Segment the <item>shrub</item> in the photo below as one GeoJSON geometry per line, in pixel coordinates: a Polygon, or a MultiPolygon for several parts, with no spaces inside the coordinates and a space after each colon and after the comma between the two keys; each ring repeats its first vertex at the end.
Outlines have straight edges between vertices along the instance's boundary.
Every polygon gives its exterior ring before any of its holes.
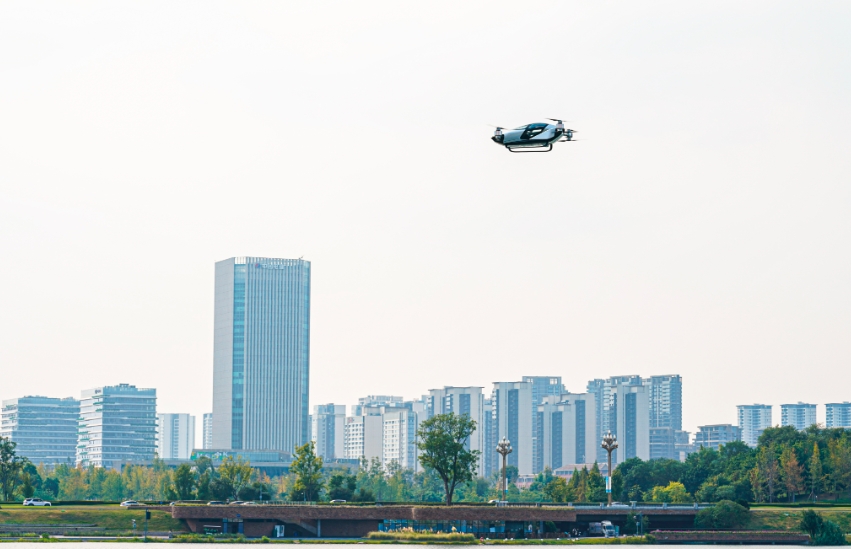
{"type": "Polygon", "coordinates": [[[732,529],[742,527],[747,523],[749,516],[749,510],[733,501],[723,500],[713,506],[699,511],[696,516],[695,521],[695,526],[699,528],[720,529],[732,529]]]}
{"type": "Polygon", "coordinates": [[[827,520],[822,523],[821,528],[814,539],[814,545],[845,545],[846,541],[845,536],[840,527],[834,521],[827,520]]]}
{"type": "Polygon", "coordinates": [[[417,532],[406,529],[404,530],[385,532],[370,532],[366,537],[371,540],[394,540],[436,542],[460,542],[475,543],[477,538],[472,534],[467,533],[417,532]]]}
{"type": "Polygon", "coordinates": [[[819,514],[812,510],[807,510],[802,513],[802,517],[799,526],[801,530],[809,534],[810,538],[814,540],[823,526],[823,519],[819,514]]]}

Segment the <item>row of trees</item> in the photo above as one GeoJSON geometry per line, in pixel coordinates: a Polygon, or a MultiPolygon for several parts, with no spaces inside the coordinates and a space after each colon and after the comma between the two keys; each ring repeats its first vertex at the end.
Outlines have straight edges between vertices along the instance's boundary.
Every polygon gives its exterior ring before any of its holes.
{"type": "MultiPolygon", "coordinates": [[[[794,501],[799,498],[824,500],[851,499],[851,433],[844,429],[822,429],[815,425],[803,431],[787,426],[767,429],[760,438],[757,448],[752,448],[741,442],[733,442],[714,450],[704,448],[688,456],[685,462],[663,459],[645,461],[635,458],[624,461],[614,470],[612,481],[614,498],[623,501],[683,502],[730,500],[744,502],[794,501]]],[[[603,480],[595,466],[589,471],[577,471],[568,482],[551,476],[547,471],[539,475],[526,497],[532,497],[535,492],[552,501],[604,501],[603,480]]]]}
{"type": "Polygon", "coordinates": [[[475,422],[467,417],[450,414],[432,417],[420,426],[420,459],[427,472],[416,474],[392,464],[385,468],[378,460],[364,461],[355,475],[347,471],[337,471],[329,475],[324,471],[322,459],[315,454],[313,442],[297,448],[288,475],[271,479],[240,458],[227,457],[216,468],[208,457],[200,457],[191,464],[182,464],[173,470],[156,458],[150,466],[128,465],[120,471],[95,467],[81,468],[64,465],[48,468],[16,455],[14,442],[0,438],[0,494],[7,501],[17,498],[37,497],[62,500],[236,500],[288,499],[296,501],[314,501],[322,498],[361,501],[398,500],[439,501],[443,496],[449,504],[455,495],[470,499],[474,487],[477,500],[486,496],[490,486],[483,487],[474,477],[479,456],[477,451],[467,451],[465,445],[475,428],[475,422]]]}
{"type": "MultiPolygon", "coordinates": [[[[15,455],[13,442],[0,439],[0,491],[5,500],[35,496],[53,499],[76,500],[90,499],[119,500],[260,499],[378,501],[485,501],[498,497],[498,473],[486,479],[475,476],[479,454],[464,447],[476,424],[465,416],[447,414],[433,417],[421,424],[418,435],[423,471],[416,473],[392,463],[384,466],[378,460],[364,461],[356,472],[343,470],[327,471],[310,443],[297,448],[288,476],[269,478],[240,459],[227,458],[217,467],[206,457],[173,470],[157,459],[151,466],[127,466],[120,472],[94,468],[82,469],[63,465],[50,469],[33,464],[15,455]]],[[[613,494],[620,501],[684,502],[705,501],[773,502],[800,499],[851,499],[851,432],[841,429],[823,429],[814,426],[802,432],[788,426],[765,430],[756,449],[735,441],[716,450],[703,449],[690,455],[685,462],[664,459],[645,461],[635,458],[622,462],[613,473],[613,494]]],[[[509,501],[603,502],[606,498],[604,478],[596,464],[575,471],[569,481],[546,470],[539,474],[528,490],[518,490],[514,482],[518,472],[512,467],[507,468],[509,501]]]]}
{"type": "Polygon", "coordinates": [[[0,494],[5,501],[33,497],[71,501],[90,500],[119,501],[126,499],[148,500],[233,499],[239,498],[258,499],[263,490],[264,482],[269,483],[269,479],[252,469],[249,463],[240,459],[226,458],[216,468],[208,457],[200,457],[193,465],[183,464],[172,470],[161,460],[155,459],[151,466],[131,465],[124,467],[122,471],[94,467],[82,468],[63,464],[50,468],[41,464],[37,466],[16,454],[14,442],[0,437],[0,494]]]}

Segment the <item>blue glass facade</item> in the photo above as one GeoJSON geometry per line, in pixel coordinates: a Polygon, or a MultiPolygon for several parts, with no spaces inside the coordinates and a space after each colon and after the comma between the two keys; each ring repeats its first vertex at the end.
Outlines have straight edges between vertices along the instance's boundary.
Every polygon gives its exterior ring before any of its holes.
{"type": "Polygon", "coordinates": [[[275,450],[289,452],[309,439],[308,416],[310,309],[310,263],[303,260],[244,257],[237,257],[216,263],[216,305],[214,363],[213,446],[220,449],[275,450]]]}
{"type": "Polygon", "coordinates": [[[232,397],[232,408],[233,420],[231,449],[242,449],[243,432],[244,376],[245,336],[245,287],[246,265],[234,265],[233,328],[233,355],[232,362],[233,366],[232,379],[233,392],[232,397]]]}

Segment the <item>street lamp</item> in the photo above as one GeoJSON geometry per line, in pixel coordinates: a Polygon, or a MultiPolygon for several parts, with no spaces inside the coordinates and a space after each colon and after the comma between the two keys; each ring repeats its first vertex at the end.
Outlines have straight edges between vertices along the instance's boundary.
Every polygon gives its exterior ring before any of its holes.
{"type": "Polygon", "coordinates": [[[502,457],[502,496],[501,501],[506,501],[507,481],[506,460],[508,455],[513,451],[509,440],[505,436],[498,444],[496,450],[502,457]]]}
{"type": "Polygon", "coordinates": [[[612,486],[611,482],[612,476],[612,458],[611,460],[612,451],[618,448],[617,440],[615,435],[608,431],[606,435],[603,437],[602,444],[602,448],[606,450],[608,455],[608,465],[606,481],[606,490],[608,497],[608,505],[611,506],[612,502],[612,486]]]}

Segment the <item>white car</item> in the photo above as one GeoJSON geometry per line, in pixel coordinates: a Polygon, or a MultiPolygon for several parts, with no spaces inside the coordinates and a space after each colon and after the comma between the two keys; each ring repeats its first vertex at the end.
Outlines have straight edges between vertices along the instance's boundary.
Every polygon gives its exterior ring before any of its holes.
{"type": "Polygon", "coordinates": [[[45,501],[39,498],[28,498],[23,501],[23,506],[51,506],[51,503],[49,501],[45,501]]]}
{"type": "Polygon", "coordinates": [[[131,500],[127,500],[120,503],[120,506],[125,507],[137,506],[140,505],[137,501],[131,500]]]}

